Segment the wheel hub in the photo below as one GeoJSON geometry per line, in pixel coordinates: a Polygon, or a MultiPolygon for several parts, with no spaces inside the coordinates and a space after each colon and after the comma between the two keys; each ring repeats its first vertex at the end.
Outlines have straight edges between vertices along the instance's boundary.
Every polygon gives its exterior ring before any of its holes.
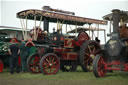
{"type": "Polygon", "coordinates": [[[54,64],[51,63],[48,65],[52,66],[54,64]]]}
{"type": "Polygon", "coordinates": [[[90,54],[90,56],[93,60],[94,58],[94,54],[90,54]]]}

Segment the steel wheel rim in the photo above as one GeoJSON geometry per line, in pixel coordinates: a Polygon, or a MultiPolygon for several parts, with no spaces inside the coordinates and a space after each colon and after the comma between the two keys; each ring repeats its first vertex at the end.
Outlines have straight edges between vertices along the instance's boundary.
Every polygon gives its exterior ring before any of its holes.
{"type": "Polygon", "coordinates": [[[59,65],[59,61],[56,56],[52,55],[48,55],[50,56],[46,56],[46,57],[43,61],[42,65],[43,69],[43,72],[48,75],[55,74],[57,73],[55,72],[58,72],[59,65]]]}

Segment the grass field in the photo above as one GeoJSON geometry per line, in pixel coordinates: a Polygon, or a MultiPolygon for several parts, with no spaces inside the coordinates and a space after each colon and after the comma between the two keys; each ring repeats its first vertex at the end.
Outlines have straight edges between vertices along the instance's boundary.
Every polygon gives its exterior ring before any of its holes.
{"type": "Polygon", "coordinates": [[[14,75],[10,75],[8,71],[7,70],[9,69],[5,69],[3,73],[0,73],[0,85],[128,85],[128,73],[126,72],[118,72],[108,73],[106,77],[102,78],[95,78],[95,77],[92,72],[83,72],[80,70],[76,72],[63,72],[59,71],[56,75],[52,75],[48,76],[48,75],[39,74],[23,73],[18,73],[20,74],[15,73],[14,75]]]}

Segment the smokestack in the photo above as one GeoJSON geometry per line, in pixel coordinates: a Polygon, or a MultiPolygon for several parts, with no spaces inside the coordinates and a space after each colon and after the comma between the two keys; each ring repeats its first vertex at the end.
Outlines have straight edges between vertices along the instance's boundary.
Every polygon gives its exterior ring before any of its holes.
{"type": "Polygon", "coordinates": [[[112,10],[112,15],[113,27],[113,33],[118,33],[118,38],[119,36],[119,28],[120,16],[120,10],[116,9],[112,10]]]}
{"type": "Polygon", "coordinates": [[[43,6],[42,9],[45,10],[51,11],[58,12],[66,14],[76,15],[75,14],[74,12],[67,11],[56,9],[54,9],[49,6],[43,6]]]}
{"type": "Polygon", "coordinates": [[[49,31],[49,22],[47,18],[45,16],[44,19],[44,31],[50,32],[49,31]]]}

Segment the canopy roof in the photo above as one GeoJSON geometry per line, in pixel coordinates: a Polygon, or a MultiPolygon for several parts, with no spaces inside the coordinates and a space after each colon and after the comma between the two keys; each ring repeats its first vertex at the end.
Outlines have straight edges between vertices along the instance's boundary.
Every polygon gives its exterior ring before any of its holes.
{"type": "MultiPolygon", "coordinates": [[[[105,29],[98,28],[100,29],[96,28],[98,29],[94,28],[87,28],[83,27],[85,28],[77,28],[77,33],[78,33],[82,31],[105,31],[105,29]]],[[[76,31],[76,29],[73,29],[73,30],[66,32],[69,33],[75,33],[76,31]]]]}
{"type": "Polygon", "coordinates": [[[28,10],[24,10],[17,13],[17,18],[18,18],[26,19],[27,16],[27,19],[34,20],[34,16],[36,16],[36,20],[40,21],[42,15],[42,20],[43,22],[44,18],[46,18],[50,21],[48,22],[52,22],[57,23],[57,21],[61,22],[65,24],[77,25],[75,24],[79,25],[83,25],[89,23],[90,24],[94,23],[95,24],[99,24],[106,25],[107,23],[107,21],[94,19],[81,17],[72,15],[70,15],[62,13],[56,12],[45,10],[38,10],[34,9],[30,9],[28,10]]]}
{"type": "MultiPolygon", "coordinates": [[[[118,10],[120,14],[121,18],[123,21],[123,22],[127,22],[128,24],[128,11],[121,11],[117,9],[114,9],[117,10],[118,10]]],[[[114,14],[111,13],[109,14],[108,14],[104,16],[103,17],[104,20],[112,21],[112,15],[114,14]]],[[[114,11],[114,10],[113,10],[113,11],[114,11]]]]}
{"type": "MultiPolygon", "coordinates": [[[[16,27],[4,26],[0,26],[0,31],[23,31],[23,29],[21,28],[16,27]]],[[[27,31],[30,31],[30,29],[27,29],[27,31]]]]}

